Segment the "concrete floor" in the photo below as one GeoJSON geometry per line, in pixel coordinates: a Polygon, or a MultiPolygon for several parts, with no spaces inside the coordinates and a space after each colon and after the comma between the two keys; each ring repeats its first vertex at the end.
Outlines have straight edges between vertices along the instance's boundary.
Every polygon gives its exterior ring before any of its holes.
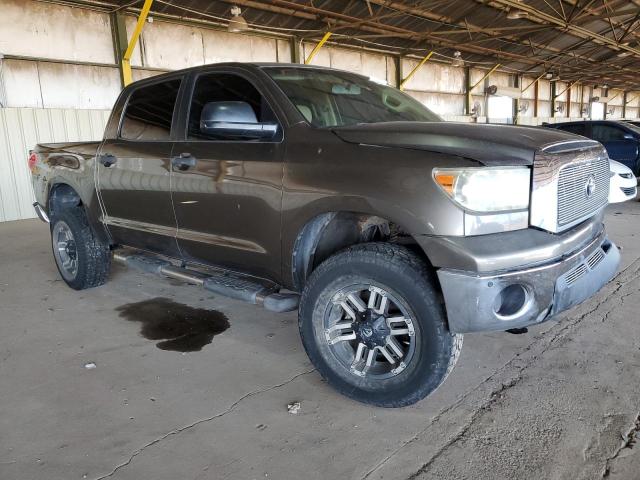
{"type": "Polygon", "coordinates": [[[0,479],[48,479],[274,479],[545,478],[640,478],[640,453],[632,448],[639,425],[640,337],[637,308],[640,304],[640,203],[630,202],[608,208],[607,223],[611,238],[624,248],[622,271],[599,295],[553,322],[536,327],[526,335],[499,333],[467,335],[459,364],[445,384],[432,397],[405,409],[387,410],[361,405],[338,395],[323,382],[307,360],[298,337],[295,313],[276,315],[253,306],[210,295],[199,289],[116,268],[107,286],[82,292],[70,291],[59,278],[50,253],[47,226],[35,220],[0,224],[0,479]],[[123,317],[125,305],[164,297],[197,308],[215,309],[214,315],[231,325],[198,352],[169,351],[152,325],[143,325],[123,317]],[[290,414],[286,405],[300,401],[299,414],[290,414]]]}

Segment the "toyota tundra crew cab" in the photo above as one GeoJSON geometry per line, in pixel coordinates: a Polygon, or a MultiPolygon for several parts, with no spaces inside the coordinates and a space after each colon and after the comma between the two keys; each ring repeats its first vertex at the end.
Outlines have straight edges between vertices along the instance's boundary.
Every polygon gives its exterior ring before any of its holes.
{"type": "Polygon", "coordinates": [[[463,333],[520,328],[543,322],[594,295],[616,273],[620,254],[602,225],[609,184],[609,158],[600,143],[556,130],[525,127],[448,123],[404,93],[350,72],[298,65],[228,63],[177,71],[134,83],[121,91],[101,142],[38,145],[29,156],[39,216],[50,223],[53,255],[62,277],[70,287],[80,290],[105,283],[112,259],[143,271],[198,284],[203,288],[276,311],[298,310],[299,328],[306,352],[321,375],[338,391],[357,400],[381,406],[403,406],[418,401],[436,389],[453,368],[460,353],[463,333]]]}

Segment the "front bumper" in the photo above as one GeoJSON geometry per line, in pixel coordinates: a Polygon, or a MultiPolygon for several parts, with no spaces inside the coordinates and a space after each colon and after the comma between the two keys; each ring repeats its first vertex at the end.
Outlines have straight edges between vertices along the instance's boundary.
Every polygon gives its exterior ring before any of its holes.
{"type": "Polygon", "coordinates": [[[519,328],[543,322],[553,316],[582,302],[594,294],[613,278],[620,261],[620,254],[616,246],[606,238],[606,234],[604,230],[584,247],[570,256],[553,263],[520,270],[514,270],[496,274],[483,274],[443,268],[437,271],[445,300],[450,331],[459,333],[519,328]]]}

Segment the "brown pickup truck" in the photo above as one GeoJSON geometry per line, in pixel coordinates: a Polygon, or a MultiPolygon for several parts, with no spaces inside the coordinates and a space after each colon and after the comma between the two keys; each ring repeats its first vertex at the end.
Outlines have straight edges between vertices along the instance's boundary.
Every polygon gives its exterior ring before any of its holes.
{"type": "Polygon", "coordinates": [[[125,88],[117,100],[101,142],[39,145],[29,154],[39,217],[50,222],[54,258],[64,281],[77,290],[104,284],[112,258],[140,270],[195,283],[208,290],[259,305],[273,311],[299,310],[299,327],[306,351],[319,372],[340,392],[360,401],[383,406],[402,406],[416,402],[435,390],[455,366],[465,332],[514,329],[540,323],[590,297],[613,277],[619,262],[619,251],[606,235],[602,219],[609,185],[609,160],[600,143],[551,129],[446,123],[410,96],[356,74],[323,68],[277,64],[219,64],[178,71],[137,82],[125,88]]]}

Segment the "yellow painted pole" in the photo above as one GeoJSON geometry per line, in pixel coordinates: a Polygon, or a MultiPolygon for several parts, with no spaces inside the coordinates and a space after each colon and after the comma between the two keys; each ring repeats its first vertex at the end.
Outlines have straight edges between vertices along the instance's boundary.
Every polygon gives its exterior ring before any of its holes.
{"type": "Polygon", "coordinates": [[[399,88],[400,90],[404,90],[404,85],[413,77],[420,67],[421,67],[430,59],[434,52],[432,51],[431,51],[422,59],[400,83],[399,88]]]}
{"type": "Polygon", "coordinates": [[[611,100],[617,98],[620,94],[620,92],[617,93],[613,96],[612,97],[608,97],[608,100],[611,100]]]}
{"type": "Polygon", "coordinates": [[[137,23],[122,60],[122,68],[123,82],[125,86],[129,85],[132,81],[132,74],[130,60],[143,28],[152,5],[153,0],[146,0],[141,10],[137,23]]]}
{"type": "Polygon", "coordinates": [[[333,32],[327,32],[310,53],[306,59],[304,63],[308,65],[309,64],[310,64],[312,60],[317,53],[331,36],[333,32]]]}
{"type": "MultiPolygon", "coordinates": [[[[523,89],[521,89],[521,94],[525,92],[531,87],[535,84],[544,76],[546,72],[544,72],[540,75],[528,85],[523,89]]],[[[516,112],[515,123],[519,125],[519,117],[520,98],[519,98],[517,99],[516,100],[516,112]]]]}
{"type": "Polygon", "coordinates": [[[493,73],[496,72],[494,71],[502,65],[500,64],[496,64],[493,68],[486,73],[479,81],[470,88],[470,93],[487,78],[493,73]]]}
{"type": "Polygon", "coordinates": [[[526,87],[522,90],[521,89],[521,93],[523,93],[526,91],[543,77],[546,73],[547,72],[544,72],[539,76],[526,87]]]}
{"type": "Polygon", "coordinates": [[[570,83],[565,89],[560,92],[561,93],[556,94],[554,98],[557,98],[562,95],[570,89],[573,85],[577,83],[577,81],[573,81],[575,82],[570,83]]]}
{"type": "Polygon", "coordinates": [[[493,68],[486,73],[481,79],[472,86],[469,89],[467,93],[468,100],[468,104],[471,105],[472,101],[472,91],[494,72],[495,70],[501,66],[501,64],[496,64],[493,68]]]}

